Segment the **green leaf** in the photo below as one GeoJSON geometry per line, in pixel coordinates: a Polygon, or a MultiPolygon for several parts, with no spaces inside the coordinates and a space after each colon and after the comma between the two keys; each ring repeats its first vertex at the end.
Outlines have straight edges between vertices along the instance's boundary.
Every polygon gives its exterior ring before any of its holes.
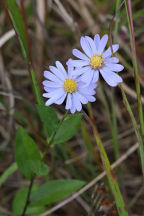
{"type": "Polygon", "coordinates": [[[30,200],[32,201],[32,205],[30,206],[37,206],[46,205],[52,203],[53,203],[64,198],[80,188],[84,185],[84,182],[77,180],[52,180],[54,181],[50,181],[42,185],[42,186],[32,193],[30,200]]]}
{"type": "Polygon", "coordinates": [[[0,186],[6,181],[9,176],[10,175],[16,171],[17,169],[17,165],[15,162],[11,164],[10,167],[8,167],[0,177],[0,186]]]}
{"type": "Polygon", "coordinates": [[[29,160],[30,168],[32,172],[38,176],[44,176],[48,175],[49,171],[49,167],[43,162],[38,160],[29,160]]]}
{"type": "MultiPolygon", "coordinates": [[[[20,190],[19,190],[17,194],[15,196],[13,200],[12,206],[13,212],[15,216],[19,216],[22,215],[23,210],[25,205],[28,192],[28,187],[25,188],[20,190]]],[[[44,207],[42,206],[38,207],[28,207],[26,213],[26,214],[30,214],[39,215],[39,214],[44,212],[44,207]]],[[[36,185],[34,185],[32,189],[33,192],[35,190],[39,187],[36,185]]]]}
{"type": "Polygon", "coordinates": [[[8,11],[13,24],[16,31],[17,32],[20,43],[23,53],[24,57],[28,57],[26,58],[29,59],[29,55],[27,41],[25,27],[23,20],[23,18],[19,9],[17,5],[15,0],[7,0],[3,1],[7,4],[8,11]]]}
{"type": "Polygon", "coordinates": [[[64,120],[57,131],[55,136],[54,141],[53,143],[56,144],[61,143],[67,141],[73,137],[77,131],[78,127],[79,127],[82,116],[82,114],[72,114],[74,115],[69,115],[69,117],[65,120],[64,120]]]}
{"type": "Polygon", "coordinates": [[[18,167],[27,179],[31,179],[32,175],[31,167],[30,166],[31,162],[29,161],[34,160],[39,160],[41,159],[39,151],[37,146],[34,141],[26,132],[20,125],[17,131],[16,137],[15,150],[15,157],[18,167]]]}
{"type": "Polygon", "coordinates": [[[50,107],[42,105],[37,105],[38,112],[40,116],[41,120],[43,124],[46,136],[49,138],[56,129],[56,128],[58,124],[58,120],[56,112],[50,107]]]}

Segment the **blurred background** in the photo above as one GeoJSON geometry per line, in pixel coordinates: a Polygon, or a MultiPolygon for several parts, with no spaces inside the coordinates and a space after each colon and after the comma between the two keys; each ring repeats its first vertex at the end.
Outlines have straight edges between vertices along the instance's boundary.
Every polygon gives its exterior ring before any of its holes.
{"type": "MultiPolygon", "coordinates": [[[[117,6],[117,1],[97,0],[25,0],[24,3],[28,28],[32,59],[41,93],[43,93],[42,82],[44,78],[42,72],[50,66],[48,65],[54,65],[56,60],[61,61],[64,65],[68,58],[73,58],[71,49],[76,48],[80,49],[80,37],[83,35],[88,35],[92,37],[98,33],[101,35],[110,33],[110,24],[113,41],[121,46],[116,55],[125,68],[120,74],[124,81],[123,87],[135,116],[138,122],[137,104],[133,70],[126,13],[123,1],[119,1],[119,5],[117,6]]],[[[35,100],[26,62],[23,57],[20,46],[12,26],[4,9],[0,2],[0,123],[0,175],[15,161],[14,156],[14,146],[16,130],[19,124],[23,126],[35,140],[42,152],[44,148],[43,142],[44,136],[42,126],[35,107],[35,100]]],[[[144,190],[142,173],[138,148],[127,156],[126,152],[137,143],[131,120],[122,99],[120,88],[117,87],[112,90],[109,86],[104,83],[101,76],[102,90],[99,85],[96,96],[97,101],[92,104],[93,114],[99,133],[109,157],[111,163],[125,154],[126,159],[116,169],[116,173],[123,196],[130,215],[135,216],[144,216],[144,190]],[[118,149],[114,150],[111,127],[108,121],[113,121],[114,114],[116,118],[117,129],[115,133],[118,144],[118,149]]],[[[51,155],[50,151],[47,155],[45,161],[52,169],[50,176],[55,179],[66,178],[74,178],[83,180],[88,183],[99,175],[100,171],[97,166],[97,158],[95,153],[96,145],[90,124],[85,119],[75,137],[67,143],[57,145],[54,152],[55,158],[55,166],[52,168],[51,155]]],[[[108,187],[102,179],[98,183],[68,204],[63,206],[51,215],[61,215],[76,216],[83,215],[110,216],[117,215],[117,211],[108,187]]],[[[132,4],[134,28],[142,97],[142,102],[144,105],[144,25],[144,2],[139,0],[133,0],[132,4]]],[[[12,210],[12,200],[18,190],[28,184],[19,171],[15,170],[2,185],[0,180],[0,215],[13,215],[12,210]]],[[[64,104],[59,106],[53,106],[57,112],[59,119],[61,119],[64,113],[64,104]]],[[[43,182],[43,178],[38,178],[37,183],[43,182]]],[[[87,113],[87,107],[83,108],[87,113]]],[[[18,4],[20,8],[20,2],[17,1],[18,4]]]]}

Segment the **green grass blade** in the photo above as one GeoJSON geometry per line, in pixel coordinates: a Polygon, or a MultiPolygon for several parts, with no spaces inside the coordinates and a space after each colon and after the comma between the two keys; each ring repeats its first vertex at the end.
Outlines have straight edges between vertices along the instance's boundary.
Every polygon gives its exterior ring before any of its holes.
{"type": "Polygon", "coordinates": [[[118,31],[119,23],[120,12],[119,9],[121,1],[122,0],[117,0],[116,3],[115,13],[115,17],[116,21],[115,20],[114,34],[114,43],[116,43],[118,31]]]}
{"type": "Polygon", "coordinates": [[[0,186],[6,181],[8,177],[18,169],[17,165],[15,162],[11,164],[10,167],[8,167],[0,177],[0,186]]]}
{"type": "MultiPolygon", "coordinates": [[[[111,103],[112,111],[110,112],[109,106],[107,102],[104,90],[100,82],[99,83],[100,90],[102,97],[102,99],[104,104],[108,119],[110,129],[112,138],[113,147],[114,151],[115,159],[117,159],[119,154],[118,139],[117,126],[117,122],[115,110],[113,95],[111,97],[111,103]],[[111,114],[112,112],[112,116],[111,114]]],[[[111,93],[112,94],[113,94],[112,90],[111,93]]]]}
{"type": "MultiPolygon", "coordinates": [[[[114,174],[111,168],[111,166],[108,157],[104,148],[100,137],[98,133],[98,131],[94,122],[91,120],[90,122],[92,126],[95,139],[99,150],[101,159],[103,163],[104,168],[106,172],[108,180],[112,193],[114,197],[118,213],[119,213],[119,216],[128,216],[128,214],[126,210],[124,201],[116,179],[114,174]]],[[[92,110],[91,106],[90,109],[92,110]]]]}
{"type": "Polygon", "coordinates": [[[128,24],[130,36],[130,42],[132,54],[132,59],[134,70],[134,76],[136,88],[137,98],[138,106],[138,110],[140,126],[142,139],[142,140],[144,144],[144,126],[143,111],[141,98],[141,94],[139,78],[138,66],[137,62],[136,49],[135,39],[134,35],[134,31],[132,15],[131,0],[125,0],[125,6],[127,17],[128,24]]]}
{"type": "Polygon", "coordinates": [[[4,1],[2,0],[2,2],[5,6],[5,8],[7,8],[9,15],[15,30],[18,36],[19,41],[22,49],[22,52],[25,58],[29,59],[29,55],[27,41],[25,29],[25,25],[24,24],[22,15],[17,5],[15,0],[6,0],[4,1]]]}
{"type": "Polygon", "coordinates": [[[127,109],[132,121],[136,136],[137,136],[137,139],[139,143],[139,149],[141,161],[142,167],[143,176],[144,174],[144,149],[143,142],[141,136],[139,132],[138,126],[134,116],[132,110],[125,94],[124,90],[121,88],[122,93],[124,101],[125,104],[127,109]]]}
{"type": "Polygon", "coordinates": [[[26,25],[24,21],[24,19],[20,10],[15,0],[2,0],[2,3],[5,9],[9,16],[11,22],[15,30],[19,40],[22,50],[22,52],[24,56],[27,60],[30,74],[32,79],[33,88],[36,99],[38,104],[42,104],[43,102],[42,98],[40,94],[40,90],[39,90],[35,74],[32,64],[32,60],[30,56],[30,50],[28,42],[28,40],[26,32],[26,25]]]}

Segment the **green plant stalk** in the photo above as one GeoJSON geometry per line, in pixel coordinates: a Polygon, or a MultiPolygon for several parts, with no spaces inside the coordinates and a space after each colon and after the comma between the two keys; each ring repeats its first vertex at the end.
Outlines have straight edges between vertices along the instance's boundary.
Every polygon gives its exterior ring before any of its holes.
{"type": "MultiPolygon", "coordinates": [[[[31,179],[29,186],[28,192],[27,196],[26,201],[22,215],[23,216],[25,216],[26,211],[29,203],[29,200],[31,192],[32,187],[34,183],[35,177],[34,175],[31,179]]],[[[58,130],[64,120],[67,116],[68,115],[68,111],[66,111],[66,112],[59,124],[57,128],[57,130],[58,130]]],[[[55,137],[56,133],[56,130],[52,136],[51,141],[50,139],[49,145],[52,147],[50,148],[54,147],[51,145],[55,137]]],[[[45,156],[47,153],[47,151],[45,151],[42,156],[41,159],[42,160],[44,160],[45,156]]],[[[54,162],[54,157],[53,159],[53,164],[54,162]]],[[[53,165],[54,167],[54,164],[53,165]]]]}
{"type": "MultiPolygon", "coordinates": [[[[114,150],[115,159],[117,159],[119,155],[118,140],[117,126],[117,122],[116,118],[115,109],[113,97],[113,95],[112,95],[111,99],[112,111],[112,117],[111,114],[108,103],[107,102],[103,87],[102,86],[99,80],[100,93],[101,91],[102,98],[106,111],[108,119],[110,129],[112,137],[113,148],[114,150]]],[[[113,94],[113,93],[111,90],[111,94],[113,94]]]]}
{"type": "Polygon", "coordinates": [[[38,87],[38,84],[36,78],[35,72],[33,68],[31,66],[29,70],[30,70],[30,71],[32,82],[33,87],[33,91],[35,95],[36,100],[39,105],[41,105],[45,102],[43,102],[43,98],[41,96],[40,91],[38,87]]]}
{"type": "Polygon", "coordinates": [[[1,0],[2,5],[3,5],[5,10],[12,25],[16,33],[16,35],[19,41],[22,51],[24,57],[27,61],[29,71],[31,79],[32,79],[32,84],[35,96],[36,96],[36,100],[38,104],[42,104],[43,102],[37,82],[34,70],[32,59],[31,49],[29,40],[28,29],[27,25],[26,20],[25,10],[23,5],[24,1],[21,1],[22,11],[21,13],[16,3],[16,1],[6,0],[1,0]]]}
{"type": "Polygon", "coordinates": [[[127,109],[132,121],[135,132],[139,145],[139,150],[140,156],[142,167],[143,177],[144,175],[144,149],[143,142],[141,136],[139,132],[139,129],[136,121],[131,108],[126,96],[124,91],[122,87],[121,88],[121,84],[120,86],[123,97],[124,103],[127,109]]]}
{"type": "MultiPolygon", "coordinates": [[[[119,186],[117,182],[116,178],[111,168],[109,160],[105,150],[102,143],[100,136],[99,136],[97,128],[94,122],[94,119],[91,119],[87,116],[92,127],[95,139],[99,150],[101,159],[103,163],[104,168],[106,172],[108,180],[112,193],[113,194],[119,216],[128,216],[128,214],[125,208],[125,206],[123,198],[119,188],[119,186]]],[[[92,107],[90,106],[91,111],[89,112],[92,112],[92,107]]]]}
{"type": "Polygon", "coordinates": [[[120,16],[120,12],[119,9],[121,1],[122,0],[117,0],[116,3],[115,13],[115,17],[116,21],[115,19],[114,33],[114,43],[116,43],[118,31],[119,24],[119,20],[118,20],[120,16]]]}
{"type": "Polygon", "coordinates": [[[127,17],[129,30],[130,36],[130,42],[132,53],[132,59],[134,70],[134,76],[136,88],[137,97],[138,105],[138,110],[140,126],[141,134],[143,143],[144,145],[144,125],[143,112],[142,107],[141,94],[139,78],[138,66],[137,62],[136,53],[136,47],[135,43],[134,32],[132,16],[131,1],[129,0],[125,0],[125,5],[127,17]]]}
{"type": "MultiPolygon", "coordinates": [[[[113,89],[111,87],[111,99],[112,115],[112,119],[111,130],[113,143],[115,158],[116,160],[119,156],[119,151],[118,138],[118,134],[117,121],[115,108],[114,101],[113,93],[113,89]]],[[[116,43],[118,31],[119,23],[120,12],[119,8],[120,6],[121,0],[117,0],[116,2],[115,15],[115,19],[114,34],[114,43],[116,43]]]]}
{"type": "Polygon", "coordinates": [[[112,114],[112,129],[111,127],[112,133],[111,131],[112,135],[113,145],[114,147],[115,159],[118,159],[119,155],[119,151],[118,138],[118,134],[117,121],[115,108],[114,101],[113,93],[113,89],[111,89],[111,98],[112,114]]]}
{"type": "Polygon", "coordinates": [[[99,152],[95,148],[92,142],[91,141],[90,136],[86,128],[84,123],[82,121],[81,124],[81,130],[83,139],[85,142],[86,147],[89,153],[90,151],[93,156],[95,160],[97,165],[100,172],[103,171],[102,164],[101,166],[101,161],[99,156],[99,152]]]}

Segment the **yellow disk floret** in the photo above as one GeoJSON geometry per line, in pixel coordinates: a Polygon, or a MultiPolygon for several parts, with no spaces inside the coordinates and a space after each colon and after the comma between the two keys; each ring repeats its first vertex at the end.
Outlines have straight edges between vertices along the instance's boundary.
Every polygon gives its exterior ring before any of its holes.
{"type": "Polygon", "coordinates": [[[72,79],[68,79],[68,78],[64,81],[63,86],[64,90],[69,93],[72,93],[76,91],[77,89],[77,85],[76,81],[71,78],[72,79]]]}
{"type": "Polygon", "coordinates": [[[101,68],[104,63],[104,61],[103,57],[102,57],[98,55],[94,55],[94,56],[90,58],[90,65],[93,69],[97,69],[101,68]]]}

